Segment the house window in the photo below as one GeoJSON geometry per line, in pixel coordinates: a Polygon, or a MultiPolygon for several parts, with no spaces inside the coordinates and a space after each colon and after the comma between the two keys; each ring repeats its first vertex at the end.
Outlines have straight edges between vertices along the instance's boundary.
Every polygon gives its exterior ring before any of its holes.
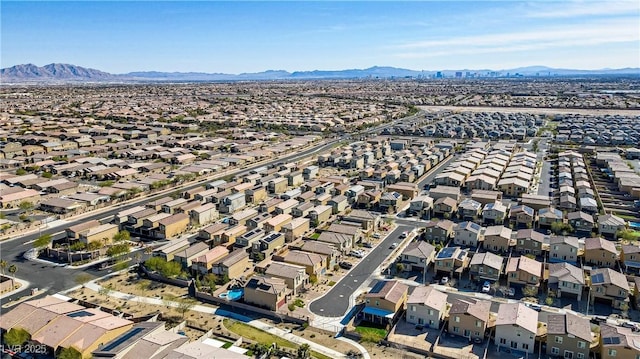
{"type": "Polygon", "coordinates": [[[554,355],[558,355],[559,353],[559,348],[555,347],[552,347],[551,349],[551,353],[554,355]]]}
{"type": "Polygon", "coordinates": [[[516,333],[517,336],[520,337],[522,333],[520,330],[517,330],[516,333]]]}
{"type": "Polygon", "coordinates": [[[428,310],[428,315],[433,316],[434,315],[434,311],[431,309],[428,310]]]}
{"type": "Polygon", "coordinates": [[[614,349],[609,349],[608,352],[609,356],[613,357],[617,356],[617,351],[614,349]]]}
{"type": "Polygon", "coordinates": [[[375,305],[378,306],[379,306],[379,300],[376,300],[375,305]]]}
{"type": "Polygon", "coordinates": [[[510,344],[511,348],[516,349],[518,348],[518,343],[514,341],[510,341],[512,342],[510,344]]]}
{"type": "Polygon", "coordinates": [[[578,341],[577,346],[578,348],[582,349],[586,348],[586,342],[582,341],[578,341]]]}
{"type": "Polygon", "coordinates": [[[559,336],[555,336],[555,343],[562,344],[563,342],[563,337],[559,336]]]}
{"type": "Polygon", "coordinates": [[[484,273],[484,271],[483,267],[479,267],[478,272],[480,273],[484,273]]]}
{"type": "Polygon", "coordinates": [[[565,350],[564,353],[564,358],[567,359],[573,359],[574,353],[571,351],[569,351],[565,350]]]}
{"type": "Polygon", "coordinates": [[[455,316],[454,319],[455,322],[458,323],[460,322],[460,317],[459,316],[455,316]]]}
{"type": "Polygon", "coordinates": [[[459,333],[459,327],[455,326],[454,325],[453,330],[455,333],[459,333]]]}
{"type": "Polygon", "coordinates": [[[422,318],[418,318],[418,324],[422,325],[423,323],[424,325],[424,319],[422,318]]]}
{"type": "Polygon", "coordinates": [[[475,326],[478,328],[482,327],[482,321],[478,320],[476,320],[475,326]]]}
{"type": "Polygon", "coordinates": [[[576,356],[577,359],[584,359],[584,354],[582,353],[577,353],[576,356]]]}
{"type": "Polygon", "coordinates": [[[415,311],[414,312],[416,311],[416,306],[414,305],[411,306],[411,311],[415,311]]]}
{"type": "Polygon", "coordinates": [[[480,332],[476,331],[475,333],[474,331],[474,336],[478,337],[479,335],[480,337],[480,332]]]}
{"type": "Polygon", "coordinates": [[[500,338],[500,344],[506,344],[506,339],[504,338],[500,338]]]}
{"type": "Polygon", "coordinates": [[[522,345],[522,349],[527,350],[529,349],[529,345],[527,343],[523,343],[522,345]]]}
{"type": "Polygon", "coordinates": [[[414,315],[410,315],[409,318],[409,319],[413,320],[414,319],[414,315]]]}

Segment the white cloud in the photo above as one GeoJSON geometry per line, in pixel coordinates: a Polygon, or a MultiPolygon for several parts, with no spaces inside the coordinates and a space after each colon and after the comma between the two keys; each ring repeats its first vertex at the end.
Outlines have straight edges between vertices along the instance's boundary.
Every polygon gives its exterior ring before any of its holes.
{"type": "Polygon", "coordinates": [[[469,36],[463,36],[434,40],[421,41],[403,44],[394,48],[397,52],[393,55],[397,58],[409,59],[430,58],[443,56],[536,51],[555,48],[568,48],[582,46],[595,46],[619,43],[635,43],[636,47],[640,44],[640,24],[636,18],[620,18],[615,20],[597,21],[586,24],[561,25],[547,28],[543,30],[533,30],[511,33],[503,33],[469,36]]]}
{"type": "Polygon", "coordinates": [[[639,15],[640,11],[640,2],[636,1],[574,1],[561,3],[553,2],[539,2],[532,4],[535,9],[525,14],[526,17],[537,18],[568,18],[573,17],[596,16],[625,15],[639,15]]]}

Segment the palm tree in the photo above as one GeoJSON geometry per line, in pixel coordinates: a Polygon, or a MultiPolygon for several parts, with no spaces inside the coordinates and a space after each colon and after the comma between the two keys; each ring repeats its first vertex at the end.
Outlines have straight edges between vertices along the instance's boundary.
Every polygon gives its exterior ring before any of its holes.
{"type": "Polygon", "coordinates": [[[15,286],[15,274],[18,270],[17,266],[15,264],[11,264],[8,269],[9,273],[13,274],[12,275],[12,288],[16,287],[15,286]]]}
{"type": "Polygon", "coordinates": [[[5,271],[8,265],[8,262],[5,260],[0,260],[0,268],[2,272],[2,275],[6,274],[5,273],[5,271]]]}

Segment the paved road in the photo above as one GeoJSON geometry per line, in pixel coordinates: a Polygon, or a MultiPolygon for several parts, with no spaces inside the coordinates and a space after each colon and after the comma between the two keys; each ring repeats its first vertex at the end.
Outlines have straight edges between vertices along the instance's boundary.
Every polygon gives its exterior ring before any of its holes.
{"type": "Polygon", "coordinates": [[[332,289],[323,296],[310,304],[309,308],[312,313],[322,316],[329,317],[337,317],[344,316],[351,307],[350,297],[358,288],[363,282],[367,281],[377,268],[393,251],[390,247],[392,243],[403,241],[399,238],[403,231],[410,231],[415,227],[408,225],[400,225],[382,241],[364,258],[341,280],[332,287],[332,289]]]}
{"type": "MultiPolygon", "coordinates": [[[[29,261],[23,258],[23,254],[32,247],[31,242],[43,234],[50,234],[56,238],[61,238],[64,227],[47,229],[0,242],[0,257],[11,264],[15,264],[18,269],[16,277],[30,282],[30,288],[37,288],[46,290],[42,295],[56,293],[62,290],[75,286],[75,279],[82,271],[95,276],[105,275],[106,271],[99,271],[91,268],[81,269],[71,269],[43,263],[29,261]]],[[[80,219],[70,219],[66,226],[70,226],[93,219],[101,219],[114,216],[117,212],[158,199],[168,194],[162,194],[139,199],[122,206],[118,206],[101,212],[84,216],[80,219]]],[[[271,161],[250,167],[255,168],[283,161],[295,160],[318,152],[325,151],[332,147],[339,140],[332,140],[326,144],[314,147],[293,155],[275,159],[271,161]]],[[[28,294],[28,290],[22,291],[1,299],[0,303],[4,304],[28,294]]],[[[214,179],[210,178],[187,186],[173,188],[172,190],[186,190],[194,188],[214,179]]],[[[250,170],[246,168],[234,172],[241,172],[250,170]]]]}

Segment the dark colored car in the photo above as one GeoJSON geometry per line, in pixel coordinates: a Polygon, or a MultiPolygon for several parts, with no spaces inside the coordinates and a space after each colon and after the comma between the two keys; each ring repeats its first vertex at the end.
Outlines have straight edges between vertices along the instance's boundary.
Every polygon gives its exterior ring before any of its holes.
{"type": "Polygon", "coordinates": [[[354,265],[349,262],[344,261],[339,263],[339,266],[344,269],[351,269],[353,266],[354,265]]]}

